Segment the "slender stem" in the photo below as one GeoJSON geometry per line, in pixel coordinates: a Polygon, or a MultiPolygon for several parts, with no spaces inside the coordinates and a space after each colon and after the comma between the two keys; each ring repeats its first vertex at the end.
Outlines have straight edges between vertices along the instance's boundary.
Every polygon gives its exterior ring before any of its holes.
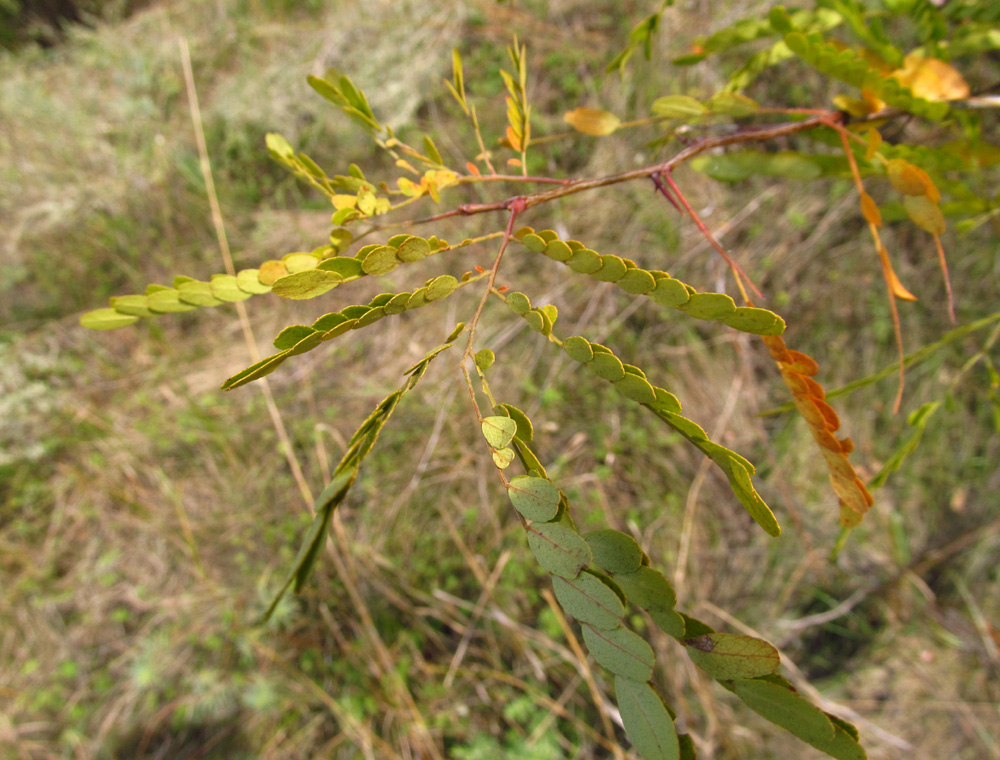
{"type": "Polygon", "coordinates": [[[476,329],[486,303],[494,286],[501,262],[512,235],[517,216],[524,210],[524,199],[519,196],[509,201],[509,218],[498,253],[489,272],[488,281],[475,313],[469,324],[469,335],[466,347],[460,361],[460,365],[478,421],[482,421],[482,415],[475,397],[475,392],[467,366],[468,359],[472,356],[476,329]]]}
{"type": "MultiPolygon", "coordinates": [[[[899,359],[899,384],[893,407],[893,413],[897,414],[901,406],[905,380],[905,353],[902,338],[902,331],[894,285],[897,281],[891,265],[887,250],[881,241],[877,226],[869,220],[868,225],[877,250],[889,300],[899,359]]],[[[846,130],[840,130],[839,134],[842,144],[859,196],[862,197],[865,191],[858,166],[848,140],[850,133],[846,130]]]]}
{"type": "Polygon", "coordinates": [[[742,277],[746,280],[759,298],[764,298],[760,291],[736,261],[732,259],[714,237],[688,202],[679,188],[670,176],[666,174],[664,178],[678,199],[705,237],[728,264],[734,276],[738,288],[745,303],[751,304],[742,282],[742,277]]]}

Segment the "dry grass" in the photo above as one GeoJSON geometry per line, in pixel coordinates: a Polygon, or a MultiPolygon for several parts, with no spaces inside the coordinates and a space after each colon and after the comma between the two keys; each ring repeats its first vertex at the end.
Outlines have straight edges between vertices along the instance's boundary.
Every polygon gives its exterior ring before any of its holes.
{"type": "MultiPolygon", "coordinates": [[[[622,86],[595,76],[628,27],[581,1],[528,5],[383,3],[295,13],[262,1],[156,4],[116,26],[80,32],[55,52],[0,59],[0,235],[5,267],[0,354],[0,754],[16,758],[197,758],[614,757],[623,735],[598,717],[612,689],[598,668],[589,685],[566,631],[541,592],[545,587],[486,460],[451,357],[443,356],[398,410],[338,518],[331,548],[304,596],[286,599],[267,627],[252,624],[285,571],[309,519],[255,388],[222,395],[217,384],[248,363],[235,314],[225,307],[101,336],[77,329],[75,312],[182,272],[204,278],[221,269],[200,178],[176,44],[178,34],[189,40],[225,217],[239,267],[323,242],[329,212],[262,159],[262,133],[277,130],[337,172],[351,159],[378,170],[380,158],[305,86],[304,75],[336,68],[354,77],[389,122],[412,131],[455,116],[436,85],[449,72],[449,47],[462,44],[473,92],[489,92],[511,31],[530,41],[539,131],[558,131],[563,108],[582,103],[642,114],[650,99],[681,88],[643,61],[622,86]]],[[[952,406],[834,565],[828,562],[835,505],[803,424],[754,414],[784,400],[759,345],[632,302],[612,287],[580,283],[517,252],[503,269],[504,282],[560,307],[560,330],[603,341],[683,399],[688,415],[761,466],[761,488],[787,529],[781,540],[766,540],[736,505],[724,480],[685,444],[498,310],[488,310],[480,340],[500,357],[490,379],[499,396],[533,416],[543,459],[572,500],[581,525],[629,531],[675,580],[683,608],[725,630],[753,630],[778,643],[825,697],[858,717],[871,757],[1000,757],[997,680],[998,448],[975,376],[958,389],[952,406]],[[841,616],[823,614],[849,598],[841,616]]],[[[836,183],[811,195],[798,186],[724,188],[684,171],[677,176],[713,228],[732,223],[725,239],[789,318],[788,343],[818,356],[830,387],[893,361],[886,311],[853,209],[836,183]]],[[[317,493],[356,425],[409,366],[475,308],[472,293],[368,328],[364,345],[339,342],[284,366],[270,380],[308,482],[317,493]]],[[[723,269],[672,211],[639,186],[570,200],[530,220],[710,289],[723,287],[723,269]]],[[[803,756],[802,746],[758,720],[682,658],[674,641],[651,633],[661,660],[657,677],[704,758],[803,756]]],[[[438,273],[489,264],[491,250],[479,247],[457,259],[431,260],[320,303],[247,302],[261,348],[281,327],[438,273]]],[[[837,403],[871,475],[906,432],[884,409],[893,389],[876,385],[837,403]]],[[[985,314],[996,278],[986,235],[959,251],[952,270],[967,320],[985,314]]],[[[630,140],[578,141],[553,149],[579,173],[602,173],[640,161],[630,140]]],[[[911,404],[935,397],[983,335],[911,374],[911,404]]],[[[661,46],[683,45],[684,30],[738,11],[701,5],[669,12],[661,46]]],[[[907,318],[913,348],[945,330],[940,304],[907,318]]],[[[932,280],[932,263],[914,256],[901,267],[905,281],[932,280]]],[[[685,72],[683,86],[714,89],[718,72],[685,72]]],[[[463,126],[437,142],[446,151],[470,150],[463,126]]],[[[458,240],[476,228],[459,220],[434,232],[458,240]]],[[[482,103],[485,124],[503,119],[482,103]]]]}

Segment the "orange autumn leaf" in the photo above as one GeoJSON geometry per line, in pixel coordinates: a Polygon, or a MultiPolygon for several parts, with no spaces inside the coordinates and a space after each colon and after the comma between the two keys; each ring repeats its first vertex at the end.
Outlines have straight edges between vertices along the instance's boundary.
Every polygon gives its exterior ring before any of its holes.
{"type": "Polygon", "coordinates": [[[870,223],[877,227],[882,226],[882,220],[881,213],[875,201],[867,192],[862,192],[860,199],[860,203],[863,216],[870,223]]]}
{"type": "Polygon", "coordinates": [[[784,382],[792,393],[794,404],[807,423],[814,438],[819,446],[827,468],[833,489],[838,496],[840,505],[840,522],[847,527],[856,527],[862,520],[864,515],[873,504],[874,500],[849,461],[848,456],[855,449],[850,438],[839,439],[833,434],[840,428],[840,421],[834,409],[825,400],[825,392],[820,384],[810,377],[818,372],[818,366],[814,359],[803,353],[788,349],[781,336],[761,336],[778,366],[784,382]]]}

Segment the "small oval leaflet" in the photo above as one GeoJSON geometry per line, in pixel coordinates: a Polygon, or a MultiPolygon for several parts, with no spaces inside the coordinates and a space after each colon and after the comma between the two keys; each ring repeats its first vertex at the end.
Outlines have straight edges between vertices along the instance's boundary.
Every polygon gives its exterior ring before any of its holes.
{"type": "Polygon", "coordinates": [[[573,251],[563,240],[553,240],[546,246],[545,254],[554,260],[562,262],[568,260],[572,255],[573,251]]]}
{"type": "Polygon", "coordinates": [[[593,553],[595,563],[608,572],[616,575],[620,573],[632,573],[638,570],[641,565],[642,551],[638,543],[632,538],[626,534],[613,529],[604,529],[587,533],[583,537],[593,553]]]}
{"type": "Polygon", "coordinates": [[[189,280],[178,284],[177,289],[181,301],[201,307],[209,307],[221,305],[222,301],[214,296],[211,291],[211,287],[209,283],[196,280],[189,280]]]}
{"type": "Polygon", "coordinates": [[[687,303],[691,296],[689,292],[682,282],[668,277],[657,280],[656,287],[649,295],[649,298],[659,305],[675,308],[687,303]]]}
{"type": "Polygon", "coordinates": [[[690,296],[690,300],[680,307],[684,312],[698,319],[711,320],[721,320],[735,312],[736,305],[732,298],[727,295],[718,293],[697,293],[690,296]]]}
{"type": "Polygon", "coordinates": [[[173,289],[168,288],[150,293],[147,298],[148,306],[153,310],[159,312],[174,313],[190,311],[196,308],[193,304],[185,303],[180,300],[178,291],[173,289]]]}
{"type": "Polygon", "coordinates": [[[589,651],[596,661],[612,673],[634,681],[643,682],[648,681],[652,676],[653,667],[655,663],[655,656],[651,647],[643,638],[622,625],[610,630],[599,630],[589,625],[583,625],[583,637],[589,651]]]}
{"type": "Polygon", "coordinates": [[[264,284],[259,278],[259,273],[257,269],[246,269],[238,272],[236,276],[237,282],[241,290],[251,294],[264,294],[270,292],[271,288],[269,284],[264,284]]]}
{"type": "Polygon", "coordinates": [[[553,590],[562,608],[582,623],[588,623],[596,628],[607,631],[620,627],[625,608],[621,600],[614,590],[597,577],[589,573],[583,572],[576,579],[566,580],[557,576],[553,578],[553,590]]]}
{"type": "Polygon", "coordinates": [[[691,119],[704,115],[707,110],[703,104],[691,96],[681,95],[660,97],[653,102],[651,110],[654,115],[669,119],[691,119]]]}
{"type": "Polygon", "coordinates": [[[492,452],[492,458],[496,466],[500,469],[506,469],[512,462],[515,455],[513,450],[509,448],[503,448],[503,449],[492,452]]]}
{"type": "Polygon", "coordinates": [[[734,312],[720,320],[727,325],[741,331],[758,335],[781,335],[785,329],[785,322],[780,316],[768,310],[755,307],[740,306],[736,308],[734,312]]]}
{"type": "Polygon", "coordinates": [[[600,269],[593,273],[594,278],[600,281],[607,282],[616,282],[622,278],[626,273],[628,269],[623,259],[612,254],[606,254],[601,256],[601,265],[600,269]]]}
{"type": "Polygon", "coordinates": [[[125,314],[142,317],[150,317],[156,315],[148,306],[148,297],[145,295],[124,295],[110,298],[110,304],[113,309],[121,314],[125,314]]]}
{"type": "Polygon", "coordinates": [[[212,294],[218,299],[224,302],[238,302],[250,298],[252,294],[245,291],[240,288],[236,276],[225,274],[217,274],[212,276],[210,284],[212,294]]]}
{"type": "Polygon", "coordinates": [[[547,244],[545,240],[538,235],[533,233],[529,233],[522,238],[520,242],[521,242],[530,250],[536,253],[542,253],[546,250],[547,244]]]}
{"type": "Polygon", "coordinates": [[[279,278],[272,284],[272,291],[278,296],[294,300],[303,300],[313,298],[323,294],[336,287],[344,280],[338,273],[317,269],[312,269],[289,274],[279,278]]]}
{"type": "Polygon", "coordinates": [[[429,301],[441,300],[451,294],[458,286],[458,281],[454,276],[445,274],[439,276],[427,282],[426,298],[429,301]]]}
{"type": "Polygon", "coordinates": [[[904,208],[911,220],[920,227],[931,234],[941,236],[946,230],[946,223],[939,206],[926,195],[905,195],[903,201],[904,208]]]}
{"type": "Polygon", "coordinates": [[[599,354],[595,353],[594,358],[585,366],[590,370],[603,379],[613,382],[617,382],[621,380],[625,377],[624,369],[621,361],[612,354],[599,354]]]}
{"type": "Polygon", "coordinates": [[[507,295],[506,302],[509,309],[517,315],[522,316],[531,310],[531,304],[530,300],[525,294],[518,292],[514,292],[507,295]]]}
{"type": "Polygon", "coordinates": [[[565,263],[574,271],[585,274],[591,274],[600,270],[602,263],[601,255],[590,249],[583,248],[575,251],[571,257],[565,263]]]}
{"type": "Polygon", "coordinates": [[[633,572],[626,574],[615,574],[615,580],[625,593],[631,603],[649,611],[661,611],[665,612],[673,610],[676,602],[676,596],[673,588],[662,573],[650,567],[641,567],[633,572]]]}
{"type": "Polygon", "coordinates": [[[680,749],[676,729],[670,715],[659,696],[648,683],[640,682],[617,676],[615,680],[616,697],[626,733],[635,748],[644,760],[680,760],[680,749]]]}
{"type": "Polygon", "coordinates": [[[576,361],[582,363],[586,363],[590,361],[594,358],[594,352],[589,341],[581,336],[573,336],[564,340],[563,344],[563,348],[570,357],[576,361]]]}
{"type": "Polygon", "coordinates": [[[592,136],[606,136],[617,130],[621,123],[620,119],[616,115],[604,110],[579,107],[564,114],[564,121],[579,132],[592,136]]]}
{"type": "Polygon", "coordinates": [[[651,384],[646,379],[635,374],[626,373],[625,377],[621,380],[615,383],[615,389],[628,398],[642,404],[650,404],[654,402],[656,398],[655,390],[651,384]]]}
{"type": "Polygon", "coordinates": [[[724,680],[739,679],[749,679],[774,673],[780,665],[780,657],[776,649],[769,643],[763,640],[747,636],[715,632],[684,640],[688,648],[688,653],[692,661],[713,677],[724,680]]]}
{"type": "Polygon", "coordinates": [[[517,427],[516,422],[509,417],[501,416],[492,416],[483,418],[481,425],[483,434],[488,444],[495,449],[502,449],[508,446],[516,433],[517,427]]]}
{"type": "Polygon", "coordinates": [[[531,442],[533,438],[533,426],[530,420],[525,413],[518,408],[510,404],[498,404],[494,411],[505,411],[510,418],[514,420],[517,426],[516,436],[523,442],[531,442]]]}
{"type": "Polygon", "coordinates": [[[617,282],[618,286],[622,289],[631,294],[647,294],[652,292],[656,286],[656,281],[652,275],[646,270],[638,268],[630,268],[617,282]]]}
{"type": "Polygon", "coordinates": [[[673,610],[666,611],[662,610],[649,610],[650,616],[656,625],[669,635],[679,639],[684,637],[686,633],[685,621],[682,615],[673,610]]]}
{"type": "Polygon", "coordinates": [[[429,255],[431,251],[428,241],[418,236],[409,236],[399,244],[397,255],[400,260],[404,262],[412,262],[417,261],[429,255]]]}
{"type": "Polygon", "coordinates": [[[526,528],[528,544],[537,561],[542,568],[555,575],[571,579],[578,576],[582,568],[590,564],[592,557],[590,547],[575,531],[559,523],[533,523],[526,528]]]}
{"type": "MultiPolygon", "coordinates": [[[[508,490],[508,495],[513,505],[525,518],[535,521],[547,522],[555,518],[559,511],[560,497],[558,489],[548,479],[528,476],[519,476],[511,480],[508,490]]],[[[498,418],[505,420],[510,426],[512,437],[516,429],[516,424],[509,418],[498,418]]]]}
{"type": "Polygon", "coordinates": [[[120,313],[113,308],[102,308],[85,313],[80,318],[80,322],[81,326],[88,329],[101,330],[110,330],[131,325],[138,321],[139,317],[132,315],[120,313]]]}
{"type": "Polygon", "coordinates": [[[282,330],[272,343],[277,349],[282,350],[291,348],[304,338],[317,332],[316,328],[303,325],[290,325],[282,330]]]}
{"type": "Polygon", "coordinates": [[[365,274],[372,275],[384,275],[396,268],[401,263],[396,254],[395,250],[386,246],[381,246],[377,249],[372,251],[366,256],[362,262],[362,268],[365,274]]]}
{"type": "Polygon", "coordinates": [[[476,366],[481,370],[486,371],[492,366],[495,360],[495,355],[493,351],[489,349],[482,349],[476,353],[474,358],[476,366]]]}

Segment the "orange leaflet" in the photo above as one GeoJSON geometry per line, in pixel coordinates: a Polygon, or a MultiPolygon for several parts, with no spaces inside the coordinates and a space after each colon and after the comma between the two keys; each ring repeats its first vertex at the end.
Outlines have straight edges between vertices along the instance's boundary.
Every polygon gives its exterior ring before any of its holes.
{"type": "Polygon", "coordinates": [[[806,354],[788,349],[781,336],[761,336],[777,364],[784,382],[791,392],[796,407],[807,423],[814,438],[819,445],[828,469],[832,485],[840,500],[840,520],[845,527],[857,526],[874,502],[872,497],[849,461],[848,456],[853,450],[853,443],[850,438],[839,439],[833,434],[840,428],[840,422],[835,410],[824,400],[825,392],[821,385],[811,378],[818,372],[818,364],[806,354]]]}

